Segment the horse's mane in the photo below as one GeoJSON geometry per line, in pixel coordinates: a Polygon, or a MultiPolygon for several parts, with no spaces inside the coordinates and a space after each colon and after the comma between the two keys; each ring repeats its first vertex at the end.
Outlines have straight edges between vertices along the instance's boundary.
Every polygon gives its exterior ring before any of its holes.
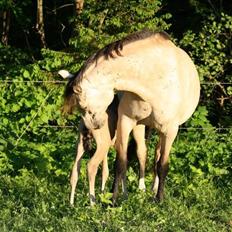
{"type": "Polygon", "coordinates": [[[117,56],[121,56],[120,50],[121,51],[122,50],[124,46],[130,43],[145,39],[153,36],[158,35],[163,39],[165,40],[169,40],[170,38],[168,34],[164,32],[154,32],[148,29],[144,29],[144,30],[130,34],[122,39],[109,44],[104,47],[98,51],[88,58],[80,70],[71,78],[70,78],[65,90],[64,97],[65,101],[63,109],[63,112],[66,112],[71,113],[76,105],[78,104],[78,102],[74,93],[73,88],[75,84],[83,79],[83,75],[86,70],[94,63],[98,64],[97,63],[97,62],[100,57],[104,57],[106,60],[110,58],[115,58],[115,52],[117,56]]]}
{"type": "Polygon", "coordinates": [[[77,79],[81,80],[83,76],[83,73],[94,63],[98,64],[97,63],[97,62],[100,57],[104,57],[106,60],[110,58],[115,58],[114,51],[118,56],[122,56],[121,55],[120,51],[122,50],[124,46],[130,43],[145,39],[151,37],[155,35],[159,35],[162,39],[168,40],[170,39],[169,35],[165,32],[154,32],[148,29],[143,29],[143,30],[130,34],[122,39],[109,44],[99,50],[88,58],[81,69],[76,73],[75,77],[77,77],[77,79]]]}

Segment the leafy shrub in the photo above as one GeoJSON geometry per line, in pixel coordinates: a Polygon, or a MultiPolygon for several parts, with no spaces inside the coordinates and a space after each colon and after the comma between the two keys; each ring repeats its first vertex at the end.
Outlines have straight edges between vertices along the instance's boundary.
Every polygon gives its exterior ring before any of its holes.
{"type": "Polygon", "coordinates": [[[232,114],[231,101],[232,96],[231,93],[231,79],[232,55],[231,51],[232,43],[232,37],[231,33],[232,27],[232,17],[222,12],[219,17],[212,14],[205,18],[202,24],[203,26],[200,32],[187,31],[179,44],[188,51],[194,60],[198,67],[201,83],[202,81],[201,99],[204,105],[206,105],[210,113],[210,117],[211,121],[214,125],[218,124],[219,125],[230,126],[231,124],[230,115],[232,114]]]}
{"type": "Polygon", "coordinates": [[[81,15],[75,21],[76,28],[75,29],[75,35],[70,40],[70,44],[74,50],[78,52],[81,56],[84,59],[98,49],[110,43],[123,37],[128,34],[142,29],[146,27],[154,31],[166,30],[171,26],[166,21],[172,16],[167,13],[162,13],[160,12],[162,1],[152,1],[146,0],[135,2],[137,1],[124,1],[120,0],[116,2],[114,1],[101,1],[101,5],[96,1],[92,0],[85,2],[85,9],[81,15]]]}

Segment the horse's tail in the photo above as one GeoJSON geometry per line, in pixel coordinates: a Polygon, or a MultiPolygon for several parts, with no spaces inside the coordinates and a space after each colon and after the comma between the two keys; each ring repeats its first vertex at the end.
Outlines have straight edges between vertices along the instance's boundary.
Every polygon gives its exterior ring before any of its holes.
{"type": "Polygon", "coordinates": [[[63,114],[72,114],[74,110],[77,106],[78,105],[78,101],[75,92],[74,93],[73,88],[75,81],[75,75],[72,74],[65,70],[61,70],[58,72],[64,79],[68,79],[68,82],[65,89],[64,94],[64,101],[63,106],[61,110],[63,114]]]}

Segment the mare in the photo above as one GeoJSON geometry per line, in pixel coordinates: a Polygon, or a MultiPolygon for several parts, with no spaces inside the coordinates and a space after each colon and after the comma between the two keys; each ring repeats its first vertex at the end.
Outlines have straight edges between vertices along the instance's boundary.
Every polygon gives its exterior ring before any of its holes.
{"type": "MultiPolygon", "coordinates": [[[[107,155],[109,148],[115,144],[116,134],[117,121],[118,117],[118,109],[120,109],[120,105],[119,101],[124,99],[124,94],[119,94],[114,96],[113,102],[109,106],[106,111],[107,119],[105,123],[101,128],[97,129],[88,129],[85,124],[83,119],[80,120],[79,129],[79,138],[77,144],[77,149],[75,161],[72,170],[70,179],[71,187],[70,204],[73,205],[74,201],[75,191],[79,176],[80,170],[81,160],[83,156],[84,152],[90,152],[90,144],[94,138],[97,148],[93,156],[88,163],[88,168],[89,188],[90,204],[94,206],[95,200],[95,192],[94,188],[95,184],[95,178],[99,164],[102,162],[102,180],[101,191],[104,191],[105,186],[109,173],[107,155]]],[[[144,180],[145,172],[146,155],[145,132],[145,125],[136,125],[133,129],[133,137],[136,143],[136,150],[140,168],[139,177],[139,189],[145,190],[145,184],[144,180]]],[[[72,74],[65,70],[60,70],[58,73],[64,78],[68,79],[73,78],[73,74],[72,74]]],[[[69,108],[68,110],[66,106],[65,112],[71,113],[73,109],[69,108]]]]}
{"type": "Polygon", "coordinates": [[[127,93],[118,116],[116,147],[117,151],[117,170],[115,178],[113,198],[116,199],[120,180],[122,180],[123,186],[123,192],[126,193],[127,148],[129,135],[134,126],[138,124],[146,125],[157,130],[159,137],[159,141],[156,147],[156,160],[154,166],[155,175],[154,178],[154,187],[157,186],[157,190],[154,195],[157,200],[162,200],[164,196],[164,184],[168,169],[169,154],[173,143],[178,131],[179,125],[183,124],[192,115],[196,108],[199,101],[200,91],[200,86],[198,74],[195,65],[187,53],[173,43],[165,32],[153,32],[147,29],[129,35],[123,39],[110,44],[100,50],[88,58],[84,65],[75,76],[67,85],[65,99],[64,107],[71,107],[77,101],[84,114],[83,119],[86,125],[90,129],[98,129],[103,127],[107,119],[106,109],[112,101],[114,96],[115,91],[124,91],[127,93]]]}

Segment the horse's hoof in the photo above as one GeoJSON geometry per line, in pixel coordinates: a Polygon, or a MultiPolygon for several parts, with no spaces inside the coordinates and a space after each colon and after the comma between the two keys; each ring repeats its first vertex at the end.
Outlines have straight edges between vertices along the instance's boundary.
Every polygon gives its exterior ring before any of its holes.
{"type": "Polygon", "coordinates": [[[74,203],[72,202],[70,202],[70,207],[74,207],[74,203]]]}
{"type": "Polygon", "coordinates": [[[153,199],[153,200],[155,203],[159,203],[163,202],[163,196],[158,196],[156,195],[153,199]]]}
{"type": "Polygon", "coordinates": [[[142,192],[146,192],[146,188],[140,188],[138,189],[142,192]]]}
{"type": "Polygon", "coordinates": [[[96,201],[95,196],[91,195],[90,196],[90,206],[94,206],[96,203],[96,201]]]}
{"type": "Polygon", "coordinates": [[[144,178],[141,178],[139,181],[139,188],[140,190],[145,192],[146,188],[144,180],[144,178]]]}

